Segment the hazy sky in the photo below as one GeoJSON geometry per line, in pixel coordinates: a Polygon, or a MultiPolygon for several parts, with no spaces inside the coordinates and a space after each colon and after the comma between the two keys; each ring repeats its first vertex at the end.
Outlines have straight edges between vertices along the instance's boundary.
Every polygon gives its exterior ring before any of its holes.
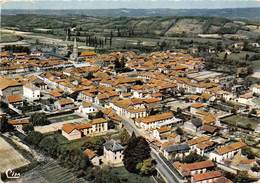
{"type": "Polygon", "coordinates": [[[260,7],[260,0],[58,0],[0,0],[2,9],[100,9],[123,8],[171,8],[175,9],[198,8],[206,8],[210,9],[219,8],[232,8],[255,7],[260,7]]]}

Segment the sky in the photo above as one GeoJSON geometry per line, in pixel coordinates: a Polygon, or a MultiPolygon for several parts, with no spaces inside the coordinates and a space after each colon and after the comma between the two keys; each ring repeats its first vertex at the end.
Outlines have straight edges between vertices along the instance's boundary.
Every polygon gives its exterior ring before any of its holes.
{"type": "Polygon", "coordinates": [[[235,8],[256,7],[260,7],[260,0],[0,0],[1,4],[1,9],[110,9],[125,8],[144,9],[161,8],[184,9],[207,9],[230,8],[235,8]]]}

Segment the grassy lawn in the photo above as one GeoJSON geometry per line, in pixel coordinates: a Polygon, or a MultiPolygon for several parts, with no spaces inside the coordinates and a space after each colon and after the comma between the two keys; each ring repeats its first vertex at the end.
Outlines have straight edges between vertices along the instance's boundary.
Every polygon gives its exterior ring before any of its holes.
{"type": "Polygon", "coordinates": [[[84,144],[88,142],[89,143],[93,143],[97,137],[89,137],[85,136],[79,139],[75,140],[70,140],[72,141],[67,140],[64,136],[61,135],[63,134],[57,133],[51,133],[46,136],[51,136],[56,138],[57,142],[60,146],[66,147],[66,149],[76,149],[81,148],[84,144]]]}
{"type": "Polygon", "coordinates": [[[248,128],[250,124],[250,129],[253,130],[255,129],[260,122],[260,120],[255,118],[250,118],[242,116],[237,115],[233,115],[235,116],[232,116],[225,118],[222,120],[223,122],[233,126],[237,126],[243,128],[248,128]]]}
{"type": "Polygon", "coordinates": [[[118,168],[112,168],[110,172],[112,174],[118,177],[121,181],[121,182],[134,183],[154,183],[153,179],[151,178],[153,177],[143,177],[139,175],[131,173],[129,173],[124,167],[120,167],[118,168]]]}

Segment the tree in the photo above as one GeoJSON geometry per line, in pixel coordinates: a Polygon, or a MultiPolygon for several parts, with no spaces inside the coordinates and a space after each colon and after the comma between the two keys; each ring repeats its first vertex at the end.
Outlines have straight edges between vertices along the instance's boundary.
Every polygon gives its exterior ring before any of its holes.
{"type": "Polygon", "coordinates": [[[34,145],[38,145],[41,141],[43,139],[44,135],[39,132],[35,131],[31,131],[31,133],[30,131],[26,137],[25,136],[25,141],[29,143],[34,145]]]}
{"type": "Polygon", "coordinates": [[[176,131],[175,129],[176,134],[181,135],[185,134],[184,133],[183,130],[179,127],[177,127],[176,131]]]}
{"type": "Polygon", "coordinates": [[[104,113],[102,111],[99,111],[95,114],[95,118],[103,118],[104,117],[104,113]]]}
{"type": "Polygon", "coordinates": [[[91,138],[86,142],[85,143],[83,146],[84,149],[90,149],[94,151],[97,151],[95,152],[99,155],[102,155],[103,153],[103,144],[105,143],[105,139],[103,137],[99,136],[100,137],[96,136],[98,137],[93,137],[91,138]]]}
{"type": "Polygon", "coordinates": [[[8,122],[8,120],[5,115],[2,115],[0,119],[0,132],[2,133],[10,131],[11,131],[15,128],[10,124],[8,122]]]}
{"type": "Polygon", "coordinates": [[[22,128],[23,131],[27,134],[34,130],[34,128],[32,124],[26,124],[28,125],[24,125],[22,128]]]}
{"type": "Polygon", "coordinates": [[[151,150],[148,143],[143,136],[136,137],[134,133],[133,133],[127,144],[127,146],[123,153],[124,156],[123,161],[125,168],[130,172],[135,173],[139,173],[139,171],[137,168],[137,164],[139,163],[143,163],[143,161],[148,159],[152,156],[150,154],[151,150]]]}
{"type": "Polygon", "coordinates": [[[139,170],[140,174],[143,175],[150,175],[154,173],[155,173],[156,170],[155,169],[156,162],[152,158],[148,158],[150,159],[145,160],[141,163],[138,163],[137,166],[137,170],[139,170]]]}
{"type": "Polygon", "coordinates": [[[119,134],[119,138],[122,145],[126,145],[130,138],[130,136],[126,129],[122,129],[124,130],[120,132],[122,133],[119,134]]]}
{"type": "Polygon", "coordinates": [[[242,154],[243,155],[248,157],[246,158],[252,159],[256,158],[255,157],[254,153],[252,152],[251,148],[247,147],[243,148],[241,152],[242,154]]]}
{"type": "Polygon", "coordinates": [[[199,155],[195,152],[191,152],[188,156],[184,157],[182,161],[184,163],[191,163],[203,161],[205,160],[205,158],[199,155]]]}
{"type": "Polygon", "coordinates": [[[42,126],[50,124],[50,122],[47,117],[45,113],[33,113],[35,114],[31,115],[30,120],[31,121],[33,126],[42,126]]]}
{"type": "Polygon", "coordinates": [[[254,181],[250,178],[249,177],[247,172],[239,172],[237,176],[235,178],[235,182],[242,183],[252,182],[254,181]]]}

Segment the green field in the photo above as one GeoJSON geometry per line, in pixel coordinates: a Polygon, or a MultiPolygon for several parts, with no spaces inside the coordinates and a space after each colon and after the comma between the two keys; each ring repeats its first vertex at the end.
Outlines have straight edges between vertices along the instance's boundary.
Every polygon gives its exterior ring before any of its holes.
{"type": "Polygon", "coordinates": [[[233,126],[235,126],[243,128],[248,128],[252,130],[254,130],[260,122],[260,120],[255,118],[250,118],[242,116],[236,115],[222,119],[223,122],[233,126]]]}
{"type": "Polygon", "coordinates": [[[110,170],[110,174],[115,176],[119,178],[122,181],[120,182],[135,183],[154,183],[153,179],[150,177],[141,176],[136,174],[130,173],[123,167],[118,167],[120,168],[113,168],[110,170]]]}
{"type": "Polygon", "coordinates": [[[1,31],[0,35],[1,33],[0,37],[0,41],[1,43],[6,42],[13,42],[18,41],[18,37],[16,35],[8,33],[2,33],[1,31]]]}

